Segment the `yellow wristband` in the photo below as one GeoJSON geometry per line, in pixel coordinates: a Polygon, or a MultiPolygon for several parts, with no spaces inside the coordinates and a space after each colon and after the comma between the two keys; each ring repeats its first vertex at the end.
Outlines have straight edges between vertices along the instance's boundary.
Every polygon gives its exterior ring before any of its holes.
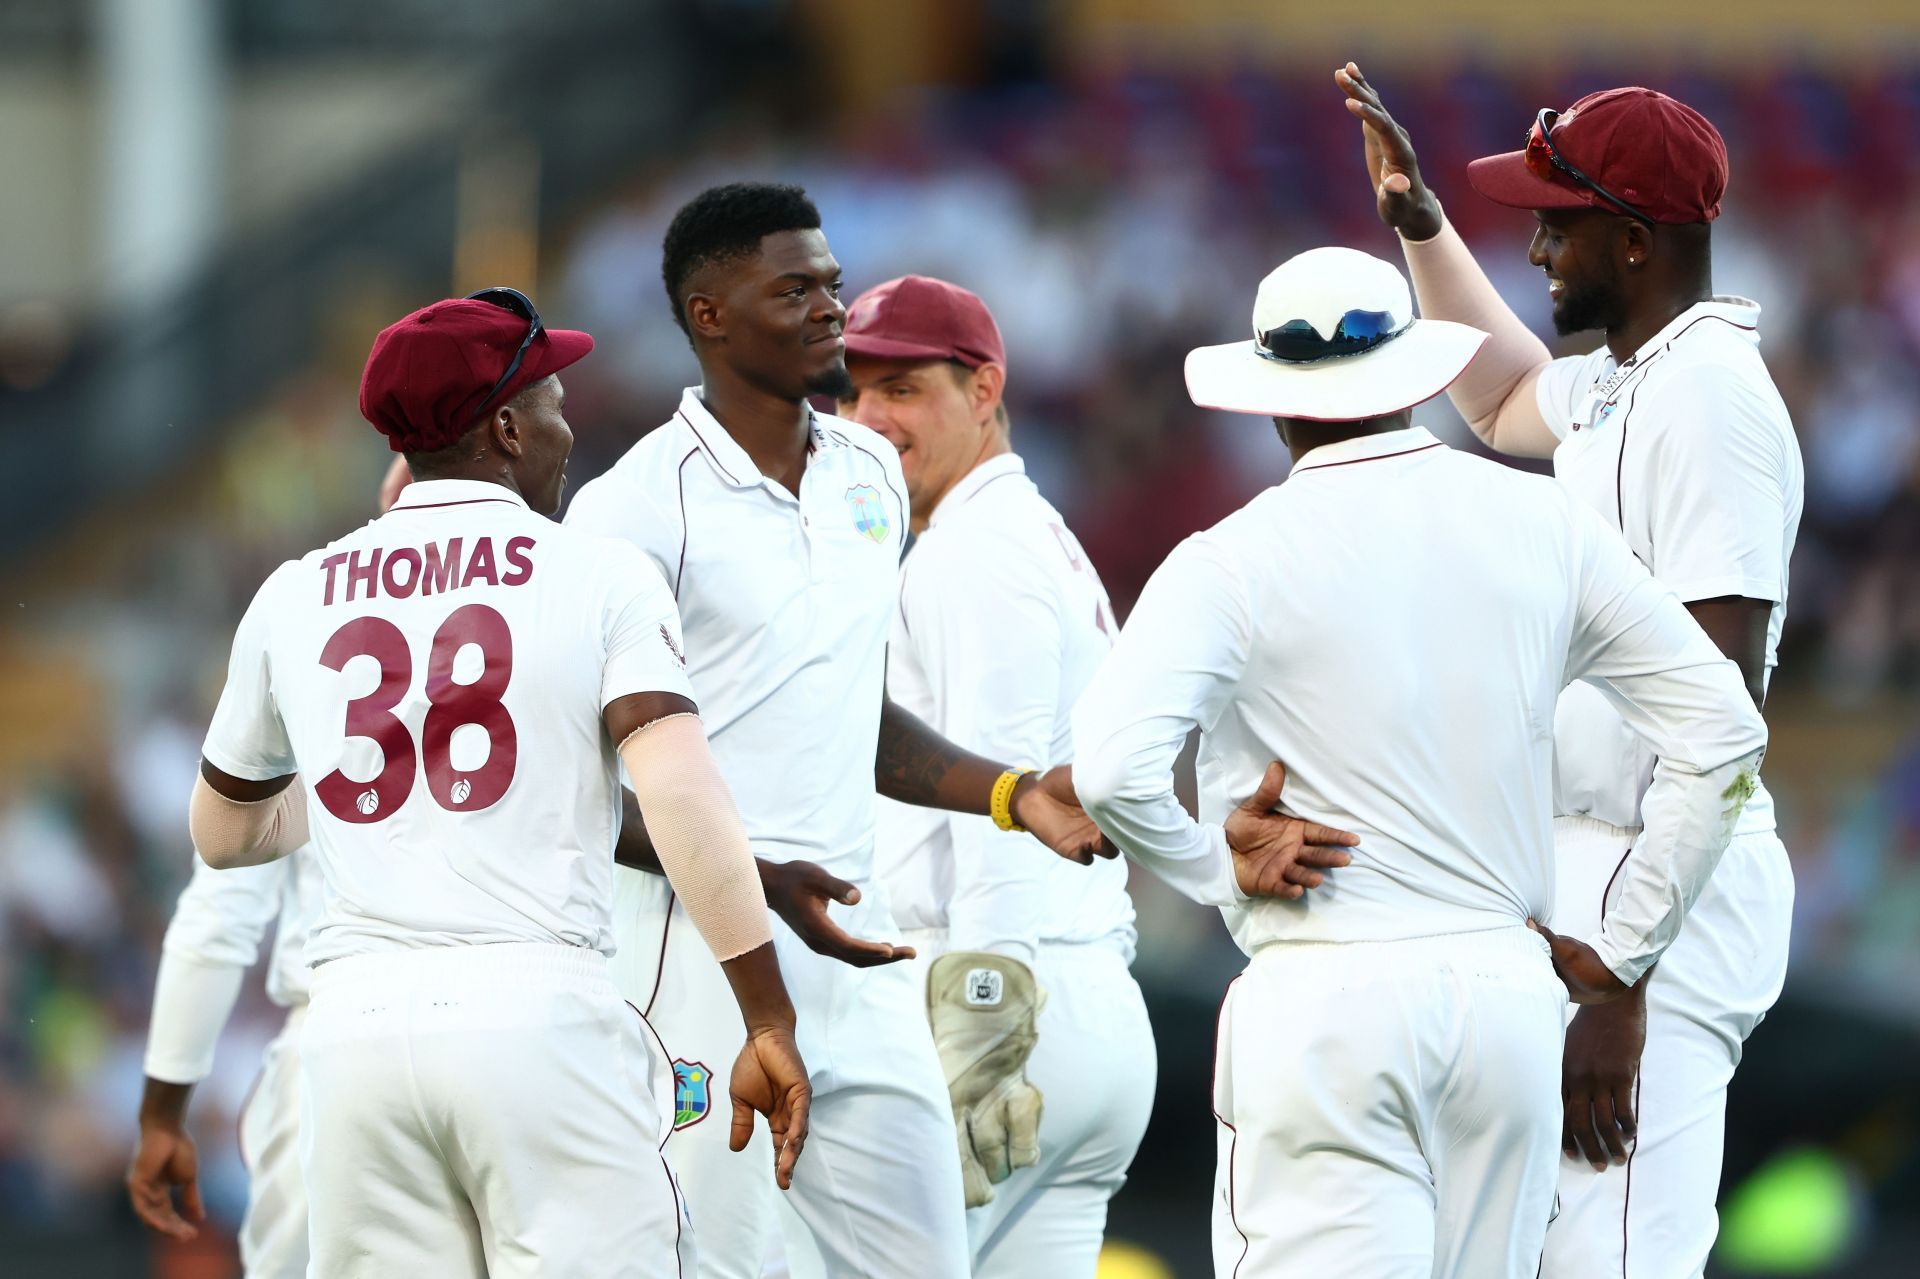
{"type": "Polygon", "coordinates": [[[994,784],[990,799],[990,816],[1001,831],[1024,832],[1025,828],[1015,822],[1010,811],[1011,797],[1020,779],[1034,770],[1028,769],[1009,769],[1001,774],[994,784]]]}

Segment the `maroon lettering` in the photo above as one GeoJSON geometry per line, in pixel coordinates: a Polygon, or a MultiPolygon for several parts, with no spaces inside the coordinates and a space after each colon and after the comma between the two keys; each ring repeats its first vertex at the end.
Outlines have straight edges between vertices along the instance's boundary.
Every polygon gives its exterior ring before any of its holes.
{"type": "Polygon", "coordinates": [[[391,598],[406,598],[412,595],[422,576],[422,564],[420,552],[410,548],[403,548],[386,555],[381,579],[385,594],[391,598]],[[404,581],[400,580],[396,570],[402,564],[410,564],[411,568],[404,581]]]}
{"type": "Polygon", "coordinates": [[[369,551],[369,560],[363,566],[360,562],[360,552],[350,552],[347,565],[345,598],[349,603],[356,598],[355,585],[360,584],[365,588],[359,594],[370,597],[375,594],[380,561],[383,553],[379,547],[369,551]]]}
{"type": "Polygon", "coordinates": [[[506,542],[505,557],[513,569],[501,578],[501,585],[516,586],[526,583],[532,575],[533,565],[528,553],[536,543],[534,538],[526,536],[517,536],[506,542]]]}
{"type": "Polygon", "coordinates": [[[494,560],[494,553],[490,537],[482,537],[477,540],[467,565],[464,577],[460,584],[463,588],[483,579],[489,584],[498,585],[499,579],[494,560]]]}
{"type": "Polygon", "coordinates": [[[421,574],[420,592],[423,596],[438,593],[444,593],[459,585],[460,553],[463,539],[455,536],[446,545],[445,556],[443,560],[440,543],[431,543],[425,549],[424,569],[421,574]]]}
{"type": "Polygon", "coordinates": [[[326,558],[321,563],[321,567],[326,571],[326,583],[323,604],[328,605],[333,604],[335,573],[339,566],[346,561],[348,557],[346,553],[337,553],[326,558]]]}

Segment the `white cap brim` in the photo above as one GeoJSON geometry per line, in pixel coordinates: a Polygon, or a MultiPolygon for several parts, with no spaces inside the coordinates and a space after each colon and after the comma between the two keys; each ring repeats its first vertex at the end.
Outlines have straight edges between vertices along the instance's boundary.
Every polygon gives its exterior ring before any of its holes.
{"type": "Polygon", "coordinates": [[[1432,399],[1447,389],[1470,364],[1490,335],[1469,325],[1439,320],[1415,319],[1404,333],[1371,351],[1309,364],[1291,364],[1262,357],[1252,340],[1195,349],[1186,357],[1185,372],[1189,393],[1195,405],[1231,412],[1325,421],[1361,420],[1395,413],[1432,399]]]}

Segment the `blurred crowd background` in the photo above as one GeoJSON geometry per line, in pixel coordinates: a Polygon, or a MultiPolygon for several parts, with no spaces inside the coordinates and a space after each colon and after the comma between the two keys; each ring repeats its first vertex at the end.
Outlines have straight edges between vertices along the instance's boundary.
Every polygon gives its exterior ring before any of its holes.
{"type": "MultiPolygon", "coordinates": [[[[1873,0],[1813,13],[1782,0],[1716,1],[1633,21],[1475,0],[1327,7],[1179,0],[0,0],[0,440],[0,539],[0,1269],[8,1274],[226,1276],[245,1185],[232,1127],[277,1014],[255,989],[245,999],[193,1109],[215,1228],[190,1248],[158,1248],[136,1228],[118,1186],[134,1130],[148,1002],[161,933],[189,866],[184,801],[236,618],[269,569],[367,518],[388,453],[355,411],[358,369],[376,329],[426,300],[499,282],[528,287],[552,322],[593,331],[599,348],[568,380],[575,489],[665,416],[696,370],[658,284],[659,239],[677,203],[708,183],[751,176],[799,181],[815,196],[852,292],[906,271],[944,275],[981,293],[1006,331],[1015,448],[1079,534],[1123,613],[1170,546],[1285,475],[1284,451],[1259,423],[1194,410],[1179,375],[1187,348],[1244,334],[1254,282],[1292,251],[1337,242],[1392,256],[1330,70],[1357,58],[1414,137],[1429,181],[1519,313],[1547,333],[1545,284],[1524,259],[1529,219],[1480,202],[1463,183],[1468,158],[1518,145],[1536,110],[1615,83],[1647,83],[1687,100],[1719,125],[1734,157],[1727,213],[1715,230],[1716,286],[1763,302],[1763,352],[1798,426],[1808,486],[1766,766],[1798,877],[1793,960],[1786,996],[1751,1041],[1730,1111],[1719,1274],[1909,1275],[1920,1234],[1920,253],[1920,9],[1873,0]]],[[[1112,1276],[1202,1275],[1213,1148],[1206,1096],[1214,1004],[1239,958],[1216,920],[1136,876],[1141,960],[1163,1056],[1155,1125],[1112,1219],[1112,1276]]],[[[1420,418],[1458,444],[1471,441],[1443,401],[1420,418]]]]}

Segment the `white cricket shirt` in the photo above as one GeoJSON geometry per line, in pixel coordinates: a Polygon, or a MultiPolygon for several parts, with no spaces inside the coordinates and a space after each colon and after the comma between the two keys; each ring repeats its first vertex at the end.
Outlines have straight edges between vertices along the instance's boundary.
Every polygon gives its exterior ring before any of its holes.
{"type": "Polygon", "coordinates": [[[281,566],[263,585],[238,628],[227,682],[203,751],[213,765],[240,778],[265,779],[298,772],[326,888],[322,917],[308,946],[311,963],[376,950],[434,945],[521,941],[570,944],[611,952],[612,852],[619,819],[618,760],[601,718],[604,705],[624,695],[657,690],[689,697],[672,597],[652,565],[626,545],[567,529],[530,511],[517,494],[491,482],[438,480],[413,483],[390,512],[334,543],[281,566]]]}
{"type": "MultiPolygon", "coordinates": [[[[1117,627],[1102,583],[1076,538],[1027,476],[1021,458],[1009,453],[988,459],[962,478],[935,508],[903,567],[887,675],[890,698],[960,746],[995,759],[1041,769],[1072,759],[1071,707],[1110,650],[1117,627]]],[[[887,885],[895,921],[905,929],[947,929],[951,949],[995,951],[1031,964],[1040,941],[1082,943],[1114,938],[1132,954],[1134,917],[1123,864],[1114,859],[1083,867],[1054,856],[1024,833],[1000,831],[989,818],[910,806],[879,799],[875,866],[887,885]]]]}
{"type": "Polygon", "coordinates": [[[875,758],[886,658],[908,510],[897,452],[881,435],[830,415],[815,415],[798,497],[760,471],[689,387],[672,419],[637,442],[611,469],[583,487],[566,515],[568,527],[617,537],[641,548],[673,588],[687,636],[688,671],[716,760],[740,810],[754,853],[772,860],[813,860],[842,878],[864,883],[872,872],[875,758]]]}
{"type": "MultiPolygon", "coordinates": [[[[1604,346],[1586,355],[1555,360],[1536,384],[1539,410],[1561,442],[1553,457],[1556,476],[1581,500],[1617,529],[1644,565],[1685,603],[1732,595],[1772,602],[1765,659],[1770,679],[1786,614],[1789,563],[1802,511],[1804,480],[1802,461],[1789,414],[1758,352],[1759,306],[1744,298],[1719,297],[1686,310],[1621,365],[1604,346]]],[[[1641,826],[1641,799],[1651,778],[1655,756],[1602,697],[1582,684],[1565,693],[1557,715],[1556,813],[1587,815],[1620,827],[1641,826]]],[[[1740,818],[1739,833],[1774,830],[1774,804],[1762,785],[1740,818]]]]}
{"type": "Polygon", "coordinates": [[[1456,452],[1419,428],[1324,446],[1304,456],[1284,483],[1178,547],[1152,578],[1113,651],[1075,709],[1076,783],[1090,811],[1126,850],[1199,899],[1224,907],[1235,938],[1248,953],[1270,942],[1387,940],[1495,928],[1547,917],[1553,898],[1551,779],[1553,707],[1569,678],[1592,679],[1662,753],[1642,849],[1653,860],[1628,868],[1621,899],[1593,944],[1612,970],[1631,982],[1671,939],[1729,837],[1716,769],[1756,756],[1766,731],[1737,674],[1676,599],[1639,566],[1615,533],[1556,483],[1456,452]],[[1240,899],[1219,822],[1253,792],[1271,759],[1288,765],[1284,810],[1359,833],[1352,863],[1297,901],[1240,899]],[[1190,728],[1200,727],[1201,827],[1174,800],[1170,767],[1190,728]]]}

